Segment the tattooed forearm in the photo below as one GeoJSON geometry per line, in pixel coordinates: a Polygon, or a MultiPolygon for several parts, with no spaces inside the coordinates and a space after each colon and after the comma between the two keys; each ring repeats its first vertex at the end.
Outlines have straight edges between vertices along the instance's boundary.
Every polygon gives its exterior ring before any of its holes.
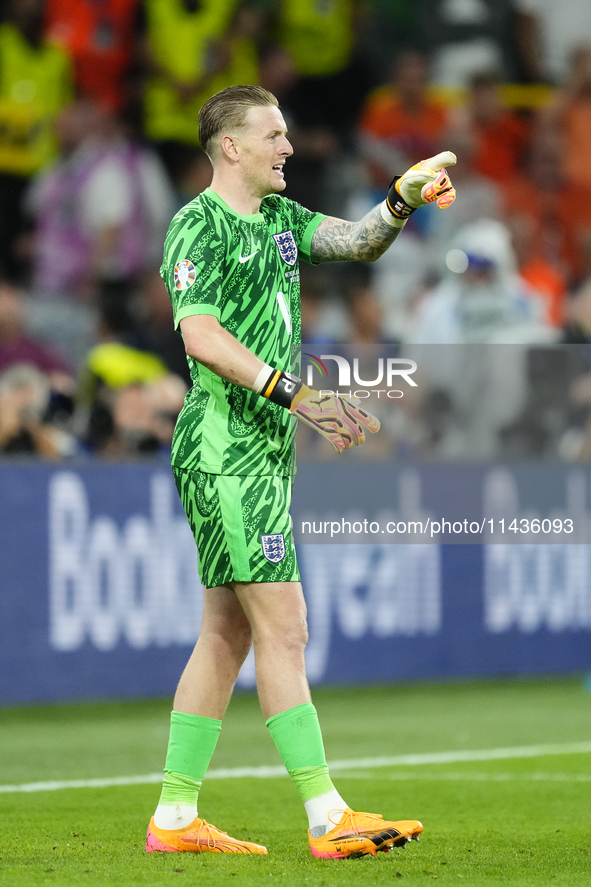
{"type": "Polygon", "coordinates": [[[396,239],[402,228],[391,227],[382,218],[379,204],[371,210],[360,222],[350,222],[332,217],[324,219],[314,233],[311,246],[311,258],[319,262],[357,261],[372,262],[379,258],[396,239]]]}

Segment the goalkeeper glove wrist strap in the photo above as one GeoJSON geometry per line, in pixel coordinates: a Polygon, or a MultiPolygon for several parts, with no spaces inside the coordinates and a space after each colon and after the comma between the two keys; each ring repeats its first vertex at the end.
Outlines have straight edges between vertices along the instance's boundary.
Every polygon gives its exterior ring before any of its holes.
{"type": "Polygon", "coordinates": [[[406,220],[415,211],[416,207],[412,207],[405,202],[396,188],[396,183],[402,176],[395,176],[389,186],[385,202],[386,207],[394,218],[401,220],[406,220]]]}
{"type": "Polygon", "coordinates": [[[387,202],[385,199],[380,205],[382,219],[391,227],[396,228],[402,228],[405,226],[407,219],[401,219],[393,215],[390,210],[387,202]]]}
{"type": "Polygon", "coordinates": [[[265,365],[259,374],[253,388],[255,392],[275,403],[289,410],[291,408],[292,400],[302,387],[303,383],[301,379],[293,374],[272,368],[267,365],[265,365]]]}

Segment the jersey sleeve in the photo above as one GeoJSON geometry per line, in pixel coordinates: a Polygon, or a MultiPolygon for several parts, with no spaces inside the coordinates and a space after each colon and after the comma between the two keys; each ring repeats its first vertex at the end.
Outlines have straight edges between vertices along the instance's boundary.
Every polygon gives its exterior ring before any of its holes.
{"type": "Polygon", "coordinates": [[[309,264],[315,264],[311,257],[311,244],[314,233],[319,225],[327,216],[319,212],[313,212],[293,201],[285,199],[291,218],[291,227],[298,246],[299,255],[302,260],[309,264]]]}
{"type": "Polygon", "coordinates": [[[160,270],[172,303],[175,329],[178,329],[181,320],[186,317],[202,314],[210,314],[220,319],[223,303],[223,291],[222,284],[226,250],[220,231],[213,228],[207,219],[198,215],[185,212],[175,219],[171,225],[165,243],[163,264],[160,270]]]}

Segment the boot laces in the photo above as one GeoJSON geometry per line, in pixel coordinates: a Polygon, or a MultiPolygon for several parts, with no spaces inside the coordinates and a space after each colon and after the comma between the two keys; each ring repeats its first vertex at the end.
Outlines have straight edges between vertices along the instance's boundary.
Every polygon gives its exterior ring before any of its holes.
{"type": "Polygon", "coordinates": [[[198,841],[201,837],[202,833],[205,833],[207,837],[207,847],[215,848],[217,844],[216,834],[218,841],[221,835],[224,838],[229,838],[228,834],[221,831],[217,828],[204,820],[202,820],[198,830],[198,841]]]}
{"type": "Polygon", "coordinates": [[[328,820],[336,826],[339,825],[346,831],[351,831],[359,835],[360,829],[364,830],[371,829],[375,822],[375,828],[379,828],[380,824],[383,823],[383,816],[364,812],[347,810],[343,811],[342,809],[336,808],[328,812],[328,820]],[[356,818],[363,817],[363,825],[356,824],[356,818]],[[331,817],[334,813],[342,815],[337,821],[331,817]]]}

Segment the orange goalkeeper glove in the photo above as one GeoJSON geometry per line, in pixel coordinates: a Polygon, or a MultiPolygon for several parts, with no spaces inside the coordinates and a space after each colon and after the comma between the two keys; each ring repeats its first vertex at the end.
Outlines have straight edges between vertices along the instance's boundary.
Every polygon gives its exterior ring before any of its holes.
{"type": "Polygon", "coordinates": [[[340,397],[319,392],[302,385],[293,399],[290,411],[302,421],[325,437],[339,454],[350,447],[360,445],[365,441],[365,428],[375,434],[380,428],[379,420],[359,406],[360,400],[355,397],[340,397]]]}
{"type": "Polygon", "coordinates": [[[390,184],[386,199],[386,206],[394,218],[405,220],[418,208],[426,204],[435,202],[441,210],[451,205],[456,196],[456,192],[452,185],[445,167],[453,165],[457,162],[456,155],[449,151],[445,151],[425,160],[421,161],[413,166],[401,176],[396,176],[390,184]]]}

